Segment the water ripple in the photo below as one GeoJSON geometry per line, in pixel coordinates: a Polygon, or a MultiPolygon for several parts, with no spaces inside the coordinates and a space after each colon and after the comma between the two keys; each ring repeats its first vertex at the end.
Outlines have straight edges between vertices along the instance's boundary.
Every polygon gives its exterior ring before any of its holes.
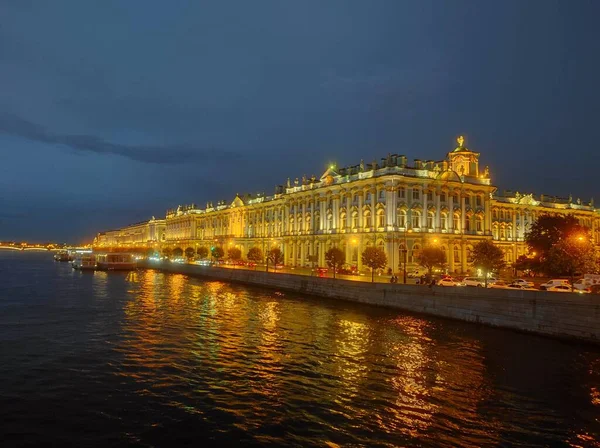
{"type": "Polygon", "coordinates": [[[0,411],[3,446],[39,445],[118,446],[174,446],[202,442],[218,445],[335,446],[593,446],[598,444],[600,428],[600,353],[597,349],[457,322],[439,320],[368,307],[147,271],[130,274],[73,272],[67,264],[53,263],[47,255],[0,254],[1,273],[11,272],[0,281],[0,411]]]}

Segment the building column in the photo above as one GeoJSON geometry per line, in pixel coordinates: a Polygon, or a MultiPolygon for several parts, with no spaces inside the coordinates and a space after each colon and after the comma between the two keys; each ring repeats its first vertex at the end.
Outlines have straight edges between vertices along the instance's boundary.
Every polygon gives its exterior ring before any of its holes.
{"type": "Polygon", "coordinates": [[[460,198],[461,204],[461,231],[463,234],[465,230],[466,214],[466,201],[467,197],[463,197],[461,194],[460,198]]]}

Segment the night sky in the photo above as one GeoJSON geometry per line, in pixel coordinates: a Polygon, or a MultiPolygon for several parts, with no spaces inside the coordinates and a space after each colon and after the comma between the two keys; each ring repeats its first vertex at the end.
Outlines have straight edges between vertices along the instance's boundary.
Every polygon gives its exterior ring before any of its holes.
{"type": "Polygon", "coordinates": [[[600,122],[600,60],[599,1],[506,0],[276,1],[55,1],[1,0],[0,9],[0,240],[60,241],[79,242],[92,239],[96,232],[163,215],[166,209],[182,204],[233,199],[235,193],[273,192],[276,185],[306,174],[320,176],[330,161],[343,166],[385,157],[389,151],[413,158],[442,160],[455,146],[456,135],[466,134],[468,148],[480,152],[482,166],[489,165],[493,183],[502,189],[595,199],[600,204],[598,137],[600,122]]]}

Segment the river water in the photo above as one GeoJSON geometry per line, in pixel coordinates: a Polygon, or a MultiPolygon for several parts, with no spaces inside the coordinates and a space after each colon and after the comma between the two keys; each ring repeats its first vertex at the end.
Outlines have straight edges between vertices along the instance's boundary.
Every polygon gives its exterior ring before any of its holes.
{"type": "Polygon", "coordinates": [[[132,273],[74,272],[68,263],[53,263],[51,253],[0,252],[0,446],[209,446],[471,446],[598,446],[600,442],[600,348],[389,310],[149,271],[132,273]]]}

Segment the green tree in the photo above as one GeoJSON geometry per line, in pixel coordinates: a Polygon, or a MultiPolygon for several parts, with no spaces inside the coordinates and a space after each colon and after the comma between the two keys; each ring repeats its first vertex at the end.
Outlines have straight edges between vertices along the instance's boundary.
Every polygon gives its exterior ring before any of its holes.
{"type": "Polygon", "coordinates": [[[172,249],[167,247],[162,250],[163,256],[167,257],[165,258],[169,258],[171,257],[173,252],[172,249]]]}
{"type": "Polygon", "coordinates": [[[543,214],[538,217],[536,221],[532,224],[529,230],[525,235],[525,240],[534,259],[542,262],[547,256],[552,247],[562,240],[574,235],[582,235],[587,232],[586,228],[580,225],[578,220],[574,216],[568,215],[543,214]]]}
{"type": "Polygon", "coordinates": [[[197,254],[199,258],[203,260],[207,258],[209,253],[209,249],[203,246],[197,249],[197,254]]]}
{"type": "Polygon", "coordinates": [[[371,268],[372,274],[372,282],[374,282],[374,276],[375,270],[379,269],[383,269],[387,264],[387,257],[383,249],[375,247],[367,247],[363,252],[361,257],[363,265],[371,268]]]}
{"type": "Polygon", "coordinates": [[[268,265],[269,261],[275,268],[278,264],[282,264],[284,260],[283,254],[281,250],[279,248],[275,247],[270,250],[268,255],[267,256],[267,272],[268,270],[268,265]]]}
{"type": "Polygon", "coordinates": [[[431,277],[434,268],[443,268],[446,263],[446,254],[444,250],[438,247],[434,246],[427,246],[422,249],[418,252],[417,258],[419,265],[425,267],[428,271],[429,276],[431,277]]]}
{"type": "Polygon", "coordinates": [[[156,252],[154,248],[148,248],[147,250],[146,248],[145,254],[147,257],[151,257],[155,256],[156,252]]]}
{"type": "Polygon", "coordinates": [[[546,265],[545,269],[551,276],[559,276],[566,275],[570,277],[573,291],[574,276],[597,272],[598,266],[598,259],[594,247],[589,241],[584,238],[571,237],[560,241],[550,249],[544,263],[546,265]]]}
{"type": "Polygon", "coordinates": [[[248,250],[247,257],[247,259],[252,262],[257,263],[261,262],[263,259],[263,254],[262,250],[258,247],[253,247],[248,250]]]}
{"type": "Polygon", "coordinates": [[[183,255],[183,249],[179,248],[181,247],[176,247],[178,248],[173,249],[173,256],[176,257],[182,257],[183,255]]]}
{"type": "Polygon", "coordinates": [[[228,249],[227,254],[228,258],[232,261],[237,261],[241,260],[242,256],[242,253],[240,249],[236,247],[232,247],[228,249]]]}
{"type": "Polygon", "coordinates": [[[216,260],[222,260],[222,259],[224,256],[224,250],[220,246],[216,246],[211,249],[211,251],[212,257],[216,260]]]}
{"type": "Polygon", "coordinates": [[[185,249],[185,255],[188,260],[194,259],[193,258],[196,252],[193,247],[189,247],[185,249]]]}
{"type": "Polygon", "coordinates": [[[336,278],[336,270],[340,267],[345,263],[345,256],[344,252],[340,249],[336,247],[331,247],[325,254],[325,259],[329,267],[333,269],[333,278],[336,278]]]}
{"type": "Polygon", "coordinates": [[[503,251],[490,240],[484,240],[475,245],[472,252],[473,263],[476,268],[480,268],[484,274],[485,287],[487,287],[488,275],[491,272],[497,271],[503,268],[505,264],[503,251]]]}

